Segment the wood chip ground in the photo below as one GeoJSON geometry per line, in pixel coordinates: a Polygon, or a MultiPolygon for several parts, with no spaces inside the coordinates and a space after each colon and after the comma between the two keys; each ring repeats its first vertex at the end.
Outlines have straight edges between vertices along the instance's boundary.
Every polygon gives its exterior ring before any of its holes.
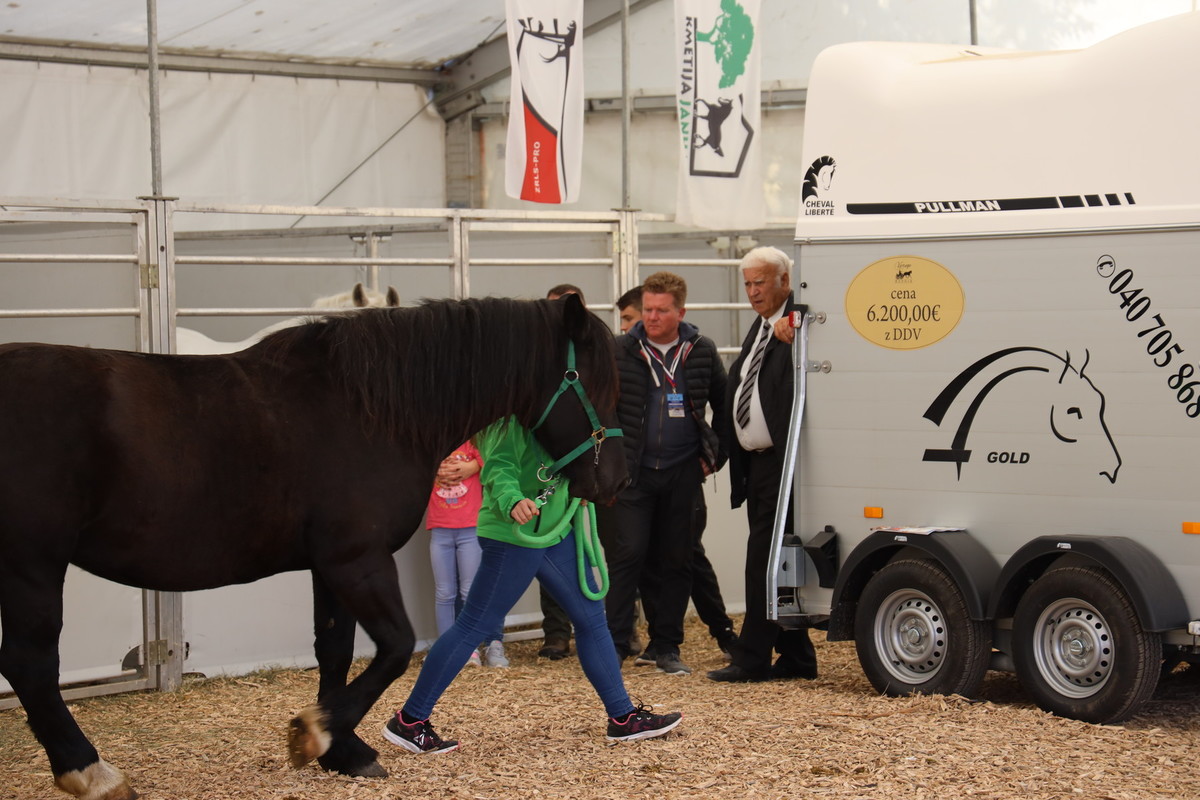
{"type": "MultiPolygon", "coordinates": [[[[178,693],[142,693],[74,702],[71,708],[105,759],[124,770],[145,800],[412,800],[418,798],[485,800],[516,798],[591,800],[674,800],[678,798],[832,798],[840,800],[922,800],[966,798],[981,800],[1129,800],[1200,798],[1200,775],[1194,767],[1200,748],[1200,668],[1180,668],[1164,679],[1157,695],[1138,716],[1121,726],[1097,726],[1054,717],[1032,706],[1011,674],[989,673],[979,698],[941,697],[886,698],[875,695],[862,673],[851,643],[831,642],[816,634],[821,676],[815,681],[737,685],[711,683],[703,674],[724,664],[712,641],[693,619],[682,654],[696,673],[682,678],[625,662],[624,675],[631,694],[659,710],[683,710],[686,719],[677,731],[661,739],[614,745],[604,740],[604,714],[575,657],[555,663],[536,658],[540,639],[510,644],[511,669],[466,668],[447,692],[433,717],[439,732],[464,743],[458,752],[435,756],[412,756],[383,741],[378,728],[408,694],[422,657],[391,687],[358,730],[380,753],[379,762],[391,773],[387,779],[355,779],[323,773],[316,765],[292,770],[286,760],[284,733],[287,719],[313,700],[318,680],[315,671],[279,670],[233,678],[189,679],[178,693]]],[[[49,767],[18,710],[0,711],[0,799],[43,800],[65,797],[53,787],[49,767]]]]}

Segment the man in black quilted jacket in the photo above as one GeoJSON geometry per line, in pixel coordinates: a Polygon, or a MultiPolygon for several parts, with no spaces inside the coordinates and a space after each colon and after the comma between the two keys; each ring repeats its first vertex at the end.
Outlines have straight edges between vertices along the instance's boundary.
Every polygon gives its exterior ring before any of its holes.
{"type": "Polygon", "coordinates": [[[715,344],[685,320],[687,287],[682,277],[663,271],[649,276],[642,285],[642,319],[617,340],[617,359],[620,375],[618,410],[629,467],[630,485],[620,493],[610,515],[605,513],[609,526],[606,547],[610,581],[606,609],[614,643],[621,658],[633,655],[630,644],[634,626],[634,604],[644,568],[643,591],[654,592],[648,644],[640,661],[653,660],[659,670],[671,674],[688,674],[692,671],[680,660],[684,615],[689,601],[694,532],[692,517],[703,478],[723,466],[725,459],[718,437],[704,417],[710,403],[716,416],[724,412],[726,375],[715,344]]]}

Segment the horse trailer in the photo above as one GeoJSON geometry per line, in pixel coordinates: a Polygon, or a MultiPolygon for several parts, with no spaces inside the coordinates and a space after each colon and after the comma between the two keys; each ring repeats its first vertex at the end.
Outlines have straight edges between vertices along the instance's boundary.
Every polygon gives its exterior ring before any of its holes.
{"type": "Polygon", "coordinates": [[[854,640],[862,667],[875,689],[890,694],[976,692],[987,669],[1015,670],[1025,690],[1044,710],[1100,724],[1127,719],[1153,693],[1163,668],[1200,659],[1200,208],[1199,108],[1190,98],[1200,72],[1200,14],[1192,13],[1134,29],[1082,51],[1023,53],[956,46],[868,43],[832,46],[814,64],[808,93],[802,163],[807,170],[797,228],[794,285],[807,312],[794,315],[797,392],[789,450],[796,536],[786,535],[779,514],[772,611],[784,625],[828,625],[829,640],[854,640]]]}

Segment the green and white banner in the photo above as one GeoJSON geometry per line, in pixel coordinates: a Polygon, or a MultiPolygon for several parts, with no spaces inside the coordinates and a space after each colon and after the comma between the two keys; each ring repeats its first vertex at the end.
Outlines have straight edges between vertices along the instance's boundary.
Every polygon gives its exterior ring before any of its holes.
{"type": "Polygon", "coordinates": [[[757,228],[765,224],[765,205],[762,179],[760,131],[760,54],[758,28],[760,0],[675,0],[675,44],[678,57],[677,101],[681,154],[675,219],[682,224],[711,229],[757,228]]]}

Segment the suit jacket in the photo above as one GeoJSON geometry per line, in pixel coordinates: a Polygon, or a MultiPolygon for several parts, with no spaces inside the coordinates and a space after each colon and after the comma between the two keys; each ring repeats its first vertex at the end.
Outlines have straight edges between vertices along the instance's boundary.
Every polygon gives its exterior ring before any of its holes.
{"type": "MultiPolygon", "coordinates": [[[[766,424],[776,448],[784,447],[787,439],[794,389],[794,377],[791,346],[774,338],[773,333],[765,349],[758,379],[759,393],[766,424]]],[[[735,430],[734,399],[741,383],[742,368],[756,337],[756,331],[762,323],[762,317],[756,317],[755,323],[748,332],[738,357],[729,370],[725,408],[721,429],[729,456],[732,508],[740,507],[747,497],[749,453],[740,446],[735,430]]],[[[785,303],[785,314],[801,309],[791,294],[785,303]]]]}

